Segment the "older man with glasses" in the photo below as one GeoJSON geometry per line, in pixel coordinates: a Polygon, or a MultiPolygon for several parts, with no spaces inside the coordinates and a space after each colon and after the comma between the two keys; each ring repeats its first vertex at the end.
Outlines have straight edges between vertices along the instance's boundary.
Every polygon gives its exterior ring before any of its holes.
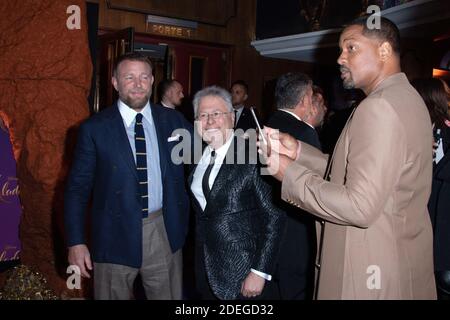
{"type": "Polygon", "coordinates": [[[230,93],[221,88],[214,86],[198,91],[193,100],[197,131],[208,145],[204,150],[199,163],[194,166],[188,181],[190,187],[196,219],[196,264],[195,268],[197,288],[203,299],[231,299],[264,298],[265,289],[269,285],[274,268],[280,240],[286,216],[271,203],[271,189],[260,176],[260,168],[258,164],[256,150],[251,154],[248,140],[235,136],[233,130],[234,116],[230,93]]]}

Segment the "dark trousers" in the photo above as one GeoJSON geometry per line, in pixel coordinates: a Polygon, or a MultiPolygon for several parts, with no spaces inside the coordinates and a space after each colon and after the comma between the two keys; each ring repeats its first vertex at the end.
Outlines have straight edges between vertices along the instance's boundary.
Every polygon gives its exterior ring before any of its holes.
{"type": "Polygon", "coordinates": [[[436,271],[435,274],[437,290],[438,300],[450,300],[450,270],[445,270],[443,271],[436,271]]]}
{"type": "Polygon", "coordinates": [[[315,243],[314,221],[307,216],[305,212],[303,217],[298,212],[296,217],[288,213],[285,230],[281,244],[276,268],[273,279],[273,284],[268,294],[270,299],[277,300],[312,300],[313,294],[314,269],[313,258],[316,252],[315,243]]]}

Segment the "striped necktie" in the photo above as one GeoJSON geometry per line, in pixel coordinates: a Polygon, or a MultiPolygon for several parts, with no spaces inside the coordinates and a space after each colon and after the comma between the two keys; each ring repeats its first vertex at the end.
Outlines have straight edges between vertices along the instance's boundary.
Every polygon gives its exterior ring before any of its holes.
{"type": "Polygon", "coordinates": [[[142,121],[143,117],[141,113],[137,113],[135,121],[135,138],[136,160],[136,166],[140,189],[141,193],[142,201],[142,212],[143,218],[148,217],[148,188],[147,165],[147,159],[146,146],[145,135],[142,121]]]}

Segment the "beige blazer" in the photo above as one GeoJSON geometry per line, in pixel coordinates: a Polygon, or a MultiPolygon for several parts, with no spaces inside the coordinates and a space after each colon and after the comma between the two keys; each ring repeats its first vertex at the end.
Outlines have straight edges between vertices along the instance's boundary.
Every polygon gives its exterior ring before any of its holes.
{"type": "Polygon", "coordinates": [[[436,294],[433,269],[432,230],[427,208],[431,188],[432,168],[432,131],[430,118],[426,106],[419,95],[412,87],[403,73],[398,73],[387,78],[360,104],[343,130],[335,148],[328,182],[323,179],[328,157],[303,142],[299,160],[288,166],[282,185],[282,198],[326,221],[323,226],[323,246],[318,258],[319,272],[318,299],[436,299],[436,294]]]}

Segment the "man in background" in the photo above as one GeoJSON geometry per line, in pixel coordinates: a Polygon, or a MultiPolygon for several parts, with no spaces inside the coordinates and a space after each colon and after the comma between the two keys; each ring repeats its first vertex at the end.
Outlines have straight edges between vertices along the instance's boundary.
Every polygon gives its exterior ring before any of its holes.
{"type": "MultiPolygon", "coordinates": [[[[316,243],[314,219],[309,215],[299,213],[300,209],[281,200],[281,184],[277,181],[273,181],[274,186],[273,191],[276,205],[287,214],[286,225],[280,247],[279,257],[274,277],[274,284],[271,299],[296,300],[312,299],[314,276],[314,260],[316,249],[316,243]]],[[[316,132],[312,125],[308,124],[305,119],[310,119],[312,107],[312,96],[313,92],[311,79],[307,75],[300,73],[287,73],[278,78],[275,90],[275,98],[277,110],[267,122],[270,127],[277,129],[311,145],[320,150],[320,143],[316,132]]]]}
{"type": "Polygon", "coordinates": [[[319,131],[322,126],[327,112],[327,109],[322,89],[314,84],[313,87],[313,91],[311,109],[309,117],[307,117],[305,121],[314,128],[319,131]]]}
{"type": "Polygon", "coordinates": [[[251,128],[254,129],[256,128],[256,124],[254,120],[250,110],[245,105],[245,103],[248,98],[248,87],[247,83],[242,80],[236,80],[232,85],[230,91],[232,99],[232,104],[234,109],[235,119],[234,125],[234,129],[242,129],[244,132],[251,128]]]}
{"type": "Polygon", "coordinates": [[[181,106],[183,97],[184,99],[183,89],[182,85],[178,81],[174,79],[167,79],[160,82],[158,86],[158,95],[160,99],[160,104],[165,107],[173,109],[177,107],[181,106]]]}

